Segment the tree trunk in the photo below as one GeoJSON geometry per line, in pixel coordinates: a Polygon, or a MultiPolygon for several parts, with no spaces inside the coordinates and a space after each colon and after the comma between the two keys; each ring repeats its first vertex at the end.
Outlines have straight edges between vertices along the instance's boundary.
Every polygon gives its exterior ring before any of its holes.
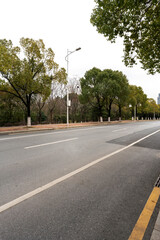
{"type": "Polygon", "coordinates": [[[28,97],[27,100],[27,127],[30,127],[31,125],[31,118],[30,105],[30,97],[28,97]]]}
{"type": "Polygon", "coordinates": [[[38,118],[39,124],[41,124],[41,119],[42,115],[41,112],[41,108],[39,111],[39,117],[38,115],[39,120],[38,118]]]}
{"type": "Polygon", "coordinates": [[[112,99],[108,99],[110,100],[106,102],[108,115],[108,122],[110,122],[111,118],[111,108],[113,100],[112,99]]]}
{"type": "Polygon", "coordinates": [[[103,117],[101,115],[100,120],[100,122],[103,122],[103,117]]]}
{"type": "Polygon", "coordinates": [[[100,121],[101,123],[102,113],[102,105],[100,103],[99,97],[97,100],[98,102],[98,118],[100,121]]]}
{"type": "MultiPolygon", "coordinates": [[[[137,119],[138,114],[138,108],[136,104],[136,117],[137,119]]],[[[136,120],[136,119],[135,119],[135,120],[136,120]]]]}
{"type": "Polygon", "coordinates": [[[108,112],[108,116],[110,119],[111,115],[111,107],[112,103],[109,103],[108,112]]]}
{"type": "Polygon", "coordinates": [[[122,117],[121,114],[122,116],[121,105],[119,105],[119,106],[119,120],[120,122],[122,117]]]}
{"type": "Polygon", "coordinates": [[[54,123],[53,122],[53,110],[48,111],[50,112],[50,124],[54,123]]]}

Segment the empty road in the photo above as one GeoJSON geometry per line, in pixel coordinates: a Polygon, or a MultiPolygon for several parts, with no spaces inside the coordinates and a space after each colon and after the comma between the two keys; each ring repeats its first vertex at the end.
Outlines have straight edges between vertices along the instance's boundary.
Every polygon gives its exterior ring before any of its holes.
{"type": "MultiPolygon", "coordinates": [[[[160,121],[143,121],[130,123],[62,130],[6,135],[0,135],[0,240],[105,240],[127,240],[130,236],[133,229],[154,187],[156,181],[160,174],[160,121]]],[[[144,239],[149,239],[153,228],[160,205],[158,201],[149,225],[144,234],[144,239]]]]}

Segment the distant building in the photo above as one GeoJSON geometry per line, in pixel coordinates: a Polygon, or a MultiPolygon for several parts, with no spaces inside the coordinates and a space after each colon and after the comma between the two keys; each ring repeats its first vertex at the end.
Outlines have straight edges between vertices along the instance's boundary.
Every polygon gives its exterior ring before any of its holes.
{"type": "Polygon", "coordinates": [[[160,104],[160,92],[157,99],[157,104],[160,104]]]}

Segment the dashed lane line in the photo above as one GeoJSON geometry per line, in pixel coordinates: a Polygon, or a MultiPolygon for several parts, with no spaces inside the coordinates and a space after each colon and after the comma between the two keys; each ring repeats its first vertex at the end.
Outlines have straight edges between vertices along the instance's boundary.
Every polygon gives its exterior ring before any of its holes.
{"type": "Polygon", "coordinates": [[[24,148],[24,149],[28,149],[40,147],[51,145],[61,143],[72,141],[79,139],[77,138],[72,138],[70,139],[61,140],[59,141],[46,143],[42,144],[29,146],[24,148]]]}
{"type": "Polygon", "coordinates": [[[40,187],[34,190],[11,201],[1,206],[0,207],[0,213],[30,198],[52,187],[59,183],[60,183],[68,179],[85,170],[107,159],[108,158],[113,156],[131,147],[149,137],[156,134],[156,133],[160,132],[160,130],[158,130],[154,132],[132,143],[127,146],[124,147],[111,153],[100,158],[91,162],[91,163],[84,165],[84,166],[77,169],[57,179],[52,181],[47,184],[40,187]]]}
{"type": "Polygon", "coordinates": [[[126,128],[120,128],[122,129],[118,129],[111,131],[113,132],[117,132],[122,131],[128,129],[126,128]]]}

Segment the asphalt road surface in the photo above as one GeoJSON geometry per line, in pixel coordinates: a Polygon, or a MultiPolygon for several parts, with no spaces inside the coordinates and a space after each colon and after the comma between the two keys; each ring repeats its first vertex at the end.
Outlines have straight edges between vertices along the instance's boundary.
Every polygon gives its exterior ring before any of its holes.
{"type": "MultiPolygon", "coordinates": [[[[123,240],[128,239],[151,193],[155,183],[160,173],[160,121],[146,121],[132,123],[80,128],[75,129],[6,135],[0,136],[0,240],[113,240],[123,240]]],[[[158,203],[148,228],[145,233],[145,239],[149,239],[152,231],[159,203],[158,203]]]]}

